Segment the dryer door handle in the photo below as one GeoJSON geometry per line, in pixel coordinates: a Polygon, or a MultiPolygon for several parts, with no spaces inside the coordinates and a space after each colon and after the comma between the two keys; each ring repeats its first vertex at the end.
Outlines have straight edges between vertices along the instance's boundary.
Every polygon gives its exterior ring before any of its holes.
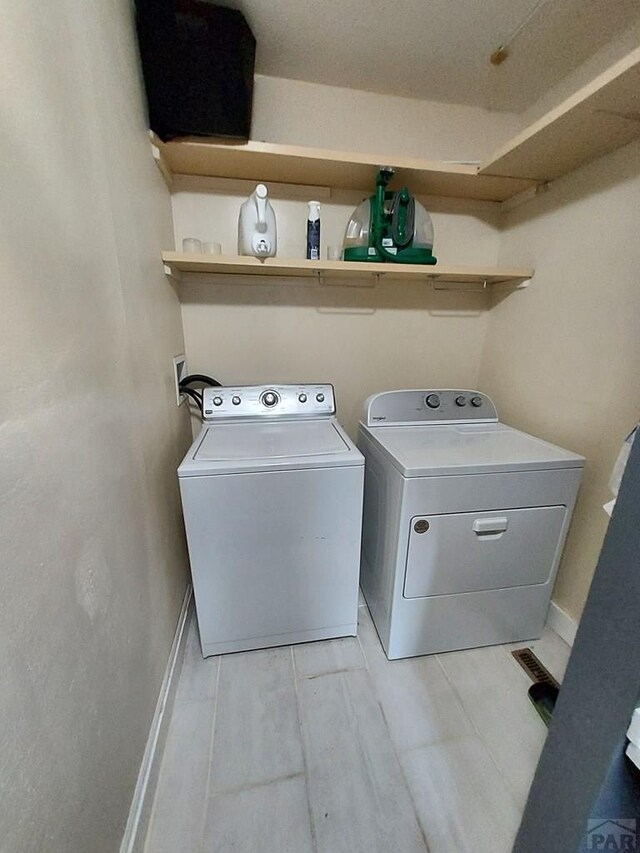
{"type": "Polygon", "coordinates": [[[473,526],[473,530],[478,536],[501,535],[507,530],[508,524],[508,519],[504,516],[500,517],[479,518],[474,521],[473,526]]]}

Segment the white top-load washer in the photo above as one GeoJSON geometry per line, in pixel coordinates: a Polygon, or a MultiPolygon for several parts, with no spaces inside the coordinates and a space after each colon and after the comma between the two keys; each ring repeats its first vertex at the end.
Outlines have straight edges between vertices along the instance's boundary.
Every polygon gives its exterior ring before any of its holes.
{"type": "Polygon", "coordinates": [[[178,469],[200,635],[204,656],[357,634],[357,613],[364,460],[335,418],[334,390],[330,384],[206,388],[203,393],[204,426],[178,469]]]}
{"type": "Polygon", "coordinates": [[[367,400],[357,443],[366,460],[361,585],[387,656],[391,659],[540,637],[544,625],[554,580],[581,479],[584,458],[502,424],[490,398],[474,390],[398,390],[375,395],[367,400]]]}

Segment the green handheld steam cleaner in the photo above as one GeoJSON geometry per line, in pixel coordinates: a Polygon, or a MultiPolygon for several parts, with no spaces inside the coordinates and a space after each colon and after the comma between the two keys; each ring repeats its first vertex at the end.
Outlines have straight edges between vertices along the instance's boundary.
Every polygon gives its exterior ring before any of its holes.
{"type": "Polygon", "coordinates": [[[395,172],[392,167],[380,167],[376,181],[376,192],[356,208],[347,226],[344,240],[343,257],[345,261],[361,261],[435,265],[437,260],[433,253],[434,234],[432,221],[426,210],[411,194],[407,186],[396,192],[386,189],[395,172]]]}

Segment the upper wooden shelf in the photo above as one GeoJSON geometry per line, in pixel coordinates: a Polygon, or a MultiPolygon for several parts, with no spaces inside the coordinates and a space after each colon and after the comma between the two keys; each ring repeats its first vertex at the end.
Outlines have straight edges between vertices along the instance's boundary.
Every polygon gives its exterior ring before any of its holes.
{"type": "Polygon", "coordinates": [[[286,277],[322,277],[354,280],[379,276],[402,280],[429,280],[446,284],[500,284],[507,283],[518,285],[529,280],[534,274],[531,268],[502,268],[481,266],[471,267],[444,265],[421,265],[332,261],[312,261],[304,259],[289,259],[271,258],[261,261],[253,257],[192,254],[173,252],[163,252],[162,260],[170,272],[209,273],[232,275],[252,275],[286,277]]]}
{"type": "Polygon", "coordinates": [[[619,147],[640,136],[640,48],[637,48],[597,77],[517,136],[480,167],[480,175],[494,175],[539,181],[549,181],[573,170],[595,158],[619,147]]]}
{"type": "Polygon", "coordinates": [[[391,186],[407,185],[415,194],[482,200],[502,201],[534,185],[534,181],[479,175],[477,166],[436,161],[428,161],[385,155],[369,155],[252,141],[240,145],[190,138],[164,143],[154,136],[153,143],[159,150],[163,166],[169,174],[242,179],[290,184],[313,185],[341,189],[350,189],[373,193],[377,170],[380,165],[392,165],[397,171],[391,186]]]}
{"type": "Polygon", "coordinates": [[[392,186],[406,184],[415,194],[501,202],[571,171],[579,166],[640,136],[640,49],[638,47],[518,135],[480,166],[379,155],[369,155],[252,141],[237,145],[191,137],[164,143],[152,134],[158,163],[169,183],[172,175],[181,175],[239,179],[373,192],[377,170],[380,165],[391,165],[397,170],[392,186]]]}

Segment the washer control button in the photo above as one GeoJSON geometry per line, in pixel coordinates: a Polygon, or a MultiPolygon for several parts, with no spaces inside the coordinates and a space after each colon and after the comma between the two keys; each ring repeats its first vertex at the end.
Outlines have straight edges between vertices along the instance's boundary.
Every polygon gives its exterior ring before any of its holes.
{"type": "Polygon", "coordinates": [[[429,394],[425,400],[427,406],[432,409],[437,409],[440,405],[440,398],[438,394],[429,394]]]}
{"type": "Polygon", "coordinates": [[[316,394],[316,401],[320,403],[324,402],[325,398],[325,396],[323,393],[320,393],[316,394]]]}
{"type": "Polygon", "coordinates": [[[269,408],[274,407],[278,402],[279,397],[276,392],[271,390],[267,390],[261,395],[260,399],[263,405],[269,408]]]}
{"type": "Polygon", "coordinates": [[[217,397],[214,397],[212,403],[213,401],[214,406],[219,407],[223,402],[222,398],[220,396],[216,396],[217,397]]]}
{"type": "Polygon", "coordinates": [[[240,405],[241,401],[241,399],[240,397],[236,395],[237,396],[233,396],[232,401],[233,405],[240,405]]]}
{"type": "Polygon", "coordinates": [[[465,396],[461,395],[455,398],[455,403],[457,406],[462,407],[466,405],[467,404],[467,400],[465,396]]]}
{"type": "Polygon", "coordinates": [[[475,396],[471,398],[471,404],[472,406],[477,408],[482,406],[483,402],[482,398],[479,396],[475,396]]]}
{"type": "Polygon", "coordinates": [[[300,403],[304,403],[307,402],[307,395],[304,393],[300,393],[298,397],[298,399],[300,403]]]}

